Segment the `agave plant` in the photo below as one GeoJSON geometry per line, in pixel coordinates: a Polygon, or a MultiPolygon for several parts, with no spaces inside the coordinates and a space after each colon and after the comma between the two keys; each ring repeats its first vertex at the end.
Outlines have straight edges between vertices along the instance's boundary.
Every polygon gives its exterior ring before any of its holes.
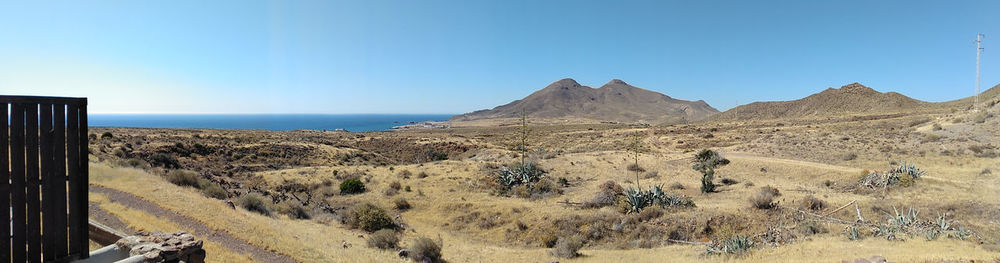
{"type": "Polygon", "coordinates": [[[937,239],[940,234],[940,232],[934,229],[929,229],[925,231],[925,238],[929,241],[931,241],[937,239]]]}
{"type": "Polygon", "coordinates": [[[852,226],[848,226],[845,230],[845,233],[847,236],[849,240],[856,241],[861,239],[861,236],[859,231],[856,226],[850,225],[852,226]]]}
{"type": "Polygon", "coordinates": [[[867,187],[872,189],[885,188],[890,186],[899,184],[903,176],[907,176],[911,179],[918,179],[927,173],[913,164],[909,164],[903,161],[900,161],[900,166],[892,168],[885,172],[872,172],[865,176],[860,181],[860,186],[867,187]]]}
{"type": "Polygon", "coordinates": [[[900,161],[900,166],[890,170],[889,173],[899,175],[906,175],[910,176],[914,179],[918,179],[927,173],[911,163],[909,164],[903,161],[900,161]]]}
{"type": "Polygon", "coordinates": [[[644,208],[652,204],[652,200],[650,196],[644,191],[639,190],[630,186],[630,187],[623,192],[629,205],[629,210],[628,212],[632,213],[641,211],[644,208]]]}
{"type": "Polygon", "coordinates": [[[694,207],[695,205],[691,199],[687,197],[675,195],[670,195],[660,200],[660,205],[664,207],[694,207]]]}
{"type": "Polygon", "coordinates": [[[953,233],[953,237],[957,238],[961,240],[965,240],[967,238],[971,235],[971,231],[970,231],[963,227],[958,227],[958,229],[953,233]]]}
{"type": "Polygon", "coordinates": [[[878,226],[876,230],[876,235],[884,237],[888,240],[894,240],[896,239],[896,235],[895,235],[899,230],[898,226],[894,226],[889,224],[883,224],[878,226]]]}
{"type": "Polygon", "coordinates": [[[894,207],[893,207],[895,215],[890,217],[889,221],[897,226],[901,228],[910,226],[919,222],[917,216],[919,211],[911,207],[907,209],[909,210],[904,211],[898,210],[894,207]]]}
{"type": "Polygon", "coordinates": [[[939,215],[936,221],[937,222],[938,230],[941,231],[948,231],[951,227],[947,220],[946,220],[945,216],[941,215],[939,215]]]}
{"type": "Polygon", "coordinates": [[[705,251],[709,254],[737,254],[745,252],[752,248],[755,244],[750,238],[749,236],[739,235],[735,235],[729,239],[723,241],[723,242],[714,244],[709,246],[705,251]]]}
{"type": "Polygon", "coordinates": [[[694,205],[693,201],[689,198],[676,195],[667,195],[662,189],[661,185],[656,185],[644,191],[636,188],[630,187],[623,192],[629,205],[629,213],[640,212],[643,208],[654,205],[659,205],[665,208],[674,207],[693,207],[694,205]]]}
{"type": "Polygon", "coordinates": [[[514,168],[502,167],[498,173],[496,178],[499,183],[507,187],[515,186],[521,184],[525,184],[533,182],[536,182],[542,178],[546,172],[531,163],[527,163],[523,165],[515,165],[514,168]]]}

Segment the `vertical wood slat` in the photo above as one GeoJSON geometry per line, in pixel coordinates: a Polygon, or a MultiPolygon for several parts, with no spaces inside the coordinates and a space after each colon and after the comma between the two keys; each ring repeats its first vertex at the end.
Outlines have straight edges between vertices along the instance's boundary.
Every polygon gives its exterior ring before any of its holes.
{"type": "Polygon", "coordinates": [[[26,260],[30,262],[41,262],[41,233],[39,179],[39,124],[38,104],[28,104],[25,113],[25,158],[26,178],[25,180],[26,192],[25,198],[27,206],[26,226],[27,256],[26,260]]]}
{"type": "MultiPolygon", "coordinates": [[[[8,132],[9,132],[8,103],[4,103],[0,108],[0,208],[7,225],[9,225],[10,213],[10,184],[9,186],[10,175],[8,154],[9,150],[8,145],[9,141],[8,132]]],[[[0,227],[0,255],[0,263],[9,263],[11,258],[11,239],[10,232],[11,228],[8,226],[0,227]]]]}
{"type": "Polygon", "coordinates": [[[71,160],[71,170],[69,176],[69,190],[70,220],[69,224],[70,234],[70,250],[81,258],[86,258],[90,255],[87,252],[89,248],[88,238],[87,211],[89,170],[88,158],[89,148],[87,129],[88,125],[87,115],[86,99],[82,103],[70,106],[75,109],[75,114],[70,114],[70,131],[76,136],[71,141],[75,143],[69,155],[73,156],[71,160]]]}
{"type": "MultiPolygon", "coordinates": [[[[77,206],[82,204],[80,200],[75,199],[75,192],[74,183],[77,183],[79,175],[79,134],[77,131],[79,128],[79,108],[75,105],[69,105],[67,111],[67,127],[69,131],[67,135],[67,164],[69,168],[68,172],[69,188],[69,207],[72,209],[77,206]]],[[[75,246],[75,241],[79,239],[80,231],[72,227],[79,221],[75,210],[69,210],[69,236],[70,241],[69,254],[78,256],[84,254],[85,250],[81,250],[78,246],[75,246]]]]}
{"type": "Polygon", "coordinates": [[[25,217],[26,213],[25,208],[25,187],[24,183],[25,179],[25,147],[24,143],[25,127],[25,108],[23,104],[13,102],[12,106],[10,138],[11,170],[11,175],[10,190],[12,236],[11,243],[12,244],[11,257],[12,262],[25,262],[26,228],[25,217]]]}
{"type": "Polygon", "coordinates": [[[68,240],[67,229],[67,211],[66,206],[67,202],[66,151],[66,145],[65,104],[56,104],[54,107],[54,154],[53,159],[54,175],[51,179],[54,190],[54,196],[47,205],[55,206],[54,220],[53,221],[54,225],[53,234],[45,239],[56,239],[55,248],[56,258],[65,258],[67,255],[67,244],[68,240]]]}
{"type": "MultiPolygon", "coordinates": [[[[40,205],[42,216],[41,235],[43,260],[47,262],[54,261],[57,255],[56,244],[59,238],[55,236],[55,230],[59,228],[55,222],[57,212],[55,202],[58,190],[55,185],[56,177],[54,154],[55,135],[53,128],[53,105],[45,103],[40,104],[40,122],[39,133],[41,189],[42,196],[40,205]]],[[[61,213],[65,214],[65,210],[61,213]]]]}

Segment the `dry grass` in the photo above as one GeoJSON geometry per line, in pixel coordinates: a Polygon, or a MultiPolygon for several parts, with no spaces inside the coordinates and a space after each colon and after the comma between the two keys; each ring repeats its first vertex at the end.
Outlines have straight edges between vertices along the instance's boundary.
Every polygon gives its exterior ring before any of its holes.
{"type": "Polygon", "coordinates": [[[236,237],[257,246],[291,256],[295,260],[306,262],[324,262],[330,259],[359,259],[370,262],[384,262],[398,258],[392,253],[354,246],[350,249],[342,249],[342,240],[357,245],[366,243],[364,239],[359,237],[351,231],[310,221],[300,220],[291,221],[268,217],[244,210],[232,210],[220,201],[205,197],[193,189],[175,186],[157,176],[149,174],[143,171],[129,168],[112,168],[102,164],[91,164],[91,183],[127,192],[151,201],[166,209],[171,210],[196,219],[214,229],[227,232],[236,237]],[[189,204],[200,204],[195,207],[189,204]]]}
{"type": "MultiPolygon", "coordinates": [[[[183,228],[170,221],[153,216],[141,211],[129,208],[116,203],[111,202],[107,196],[99,193],[90,193],[88,198],[90,202],[98,203],[101,209],[105,210],[119,218],[131,228],[138,230],[151,231],[171,232],[184,231],[188,233],[194,233],[192,230],[183,228]]],[[[202,239],[203,243],[203,248],[207,253],[206,262],[245,262],[252,261],[251,255],[241,255],[223,248],[220,244],[202,239]]]]}
{"type": "MultiPolygon", "coordinates": [[[[562,152],[555,157],[536,160],[554,178],[565,177],[570,183],[559,197],[528,199],[496,197],[476,185],[484,175],[482,167],[515,162],[508,139],[516,138],[513,127],[460,128],[453,130],[362,134],[366,137],[413,136],[436,142],[451,140],[477,144],[484,148],[464,156],[450,156],[448,161],[387,166],[322,164],[252,173],[265,179],[269,188],[289,183],[317,184],[334,178],[333,171],[363,174],[370,191],[358,195],[322,197],[329,203],[346,207],[362,202],[371,202],[383,207],[394,207],[392,199],[405,198],[414,208],[398,212],[408,228],[403,235],[403,247],[420,235],[443,240],[442,254],[449,262],[546,262],[556,259],[542,244],[553,238],[546,222],[604,214],[621,214],[612,206],[595,209],[580,209],[560,203],[565,200],[580,202],[592,200],[603,182],[611,181],[626,187],[636,185],[635,172],[627,172],[627,164],[634,163],[623,146],[628,134],[643,132],[650,135],[642,143],[650,149],[638,160],[647,171],[659,171],[659,176],[640,179],[642,187],[679,183],[687,188],[668,187],[670,192],[690,196],[698,207],[665,213],[648,221],[692,218],[677,225],[701,227],[716,219],[714,233],[694,235],[694,242],[734,235],[762,233],[769,223],[782,219],[781,209],[757,210],[747,206],[747,198],[761,189],[745,185],[772,186],[781,191],[773,200],[788,208],[815,207],[807,195],[826,202],[821,214],[856,200],[865,219],[884,222],[883,210],[895,206],[916,206],[926,218],[943,212],[986,238],[986,244],[943,238],[928,243],[919,237],[893,243],[876,237],[850,242],[839,231],[842,225],[819,224],[829,231],[808,230],[811,240],[754,249],[740,258],[703,257],[704,246],[648,243],[649,249],[621,249],[629,246],[607,241],[588,241],[582,256],[569,262],[719,262],[798,262],[804,259],[823,258],[836,261],[880,255],[898,263],[945,259],[998,259],[1000,254],[993,242],[1000,239],[1000,227],[991,219],[999,217],[995,205],[1000,202],[1000,176],[981,172],[1000,169],[1000,159],[975,157],[970,149],[964,155],[957,151],[995,138],[1000,131],[990,126],[996,119],[969,129],[973,122],[945,123],[954,118],[972,119],[963,115],[931,117],[921,115],[857,121],[850,118],[795,120],[686,125],[646,128],[631,128],[597,125],[555,125],[534,127],[531,145],[562,152]],[[907,160],[930,172],[911,186],[882,192],[852,191],[863,170],[886,170],[888,160],[907,160]],[[720,185],[717,193],[701,194],[697,189],[701,176],[690,167],[691,152],[707,147],[719,150],[732,163],[717,170],[716,179],[729,178],[742,184],[720,185]],[[394,197],[386,198],[383,189],[393,189],[394,181],[413,191],[398,191],[394,197]],[[936,141],[920,143],[929,132],[942,133],[936,141]],[[914,118],[937,120],[909,127],[914,118]],[[718,128],[712,139],[700,137],[710,128],[718,128]],[[941,123],[943,130],[933,131],[932,123],[941,123]],[[938,154],[943,148],[952,152],[952,157],[938,154]],[[843,157],[851,152],[856,155],[850,161],[843,157]]],[[[340,224],[259,216],[247,211],[222,209],[222,203],[205,198],[192,189],[183,189],[137,170],[96,166],[92,169],[114,175],[112,179],[94,172],[94,183],[131,192],[241,238],[307,262],[344,261],[399,262],[393,253],[363,247],[362,231],[344,229],[340,224]],[[356,245],[350,249],[341,249],[342,240],[356,245]],[[204,204],[193,208],[190,203],[204,204]]],[[[854,221],[856,212],[852,207],[830,215],[837,218],[854,221]]],[[[588,231],[596,227],[588,222],[576,231],[588,231]]]]}

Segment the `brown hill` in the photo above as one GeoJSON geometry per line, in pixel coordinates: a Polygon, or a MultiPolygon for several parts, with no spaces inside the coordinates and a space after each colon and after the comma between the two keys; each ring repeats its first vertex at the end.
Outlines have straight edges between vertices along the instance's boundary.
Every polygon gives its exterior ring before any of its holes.
{"type": "Polygon", "coordinates": [[[815,116],[823,116],[850,113],[872,113],[895,112],[916,109],[933,105],[931,103],[920,101],[895,92],[883,93],[857,83],[852,83],[837,89],[829,88],[823,91],[798,100],[789,101],[757,102],[736,107],[711,117],[712,120],[734,120],[738,111],[739,119],[764,119],[787,118],[797,118],[815,116]]]}
{"type": "MultiPolygon", "coordinates": [[[[980,98],[979,96],[980,103],[980,107],[986,106],[994,104],[1000,103],[1000,84],[993,87],[980,93],[980,98]]],[[[935,103],[944,108],[958,108],[962,109],[971,107],[974,101],[974,96],[964,98],[945,102],[935,103]]]]}
{"type": "Polygon", "coordinates": [[[530,118],[562,118],[585,119],[634,123],[641,122],[654,124],[677,123],[703,119],[719,111],[702,101],[690,101],[675,99],[661,93],[634,87],[621,80],[615,79],[596,89],[581,85],[574,80],[568,78],[554,82],[543,89],[537,91],[522,99],[487,110],[482,110],[451,117],[451,121],[457,121],[502,118],[516,118],[521,116],[522,110],[530,118]]]}

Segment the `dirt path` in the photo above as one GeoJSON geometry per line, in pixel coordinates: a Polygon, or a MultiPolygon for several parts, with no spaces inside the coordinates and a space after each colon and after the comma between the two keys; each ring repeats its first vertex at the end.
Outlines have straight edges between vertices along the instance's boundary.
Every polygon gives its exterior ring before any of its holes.
{"type": "Polygon", "coordinates": [[[127,224],[122,221],[116,216],[112,214],[101,208],[100,209],[99,203],[89,202],[88,205],[89,217],[94,220],[104,225],[122,232],[126,234],[134,234],[136,230],[129,228],[127,224]]]}
{"type": "MultiPolygon", "coordinates": [[[[813,168],[833,170],[844,172],[859,173],[864,169],[820,163],[799,160],[785,159],[771,157],[759,156],[742,153],[722,153],[726,158],[746,159],[794,165],[809,167],[813,168]]],[[[971,188],[970,182],[965,182],[956,180],[926,175],[920,178],[954,184],[957,186],[971,188]]],[[[984,186],[993,189],[998,189],[1000,187],[991,185],[980,184],[979,186],[984,186]]]]}
{"type": "Polygon", "coordinates": [[[821,169],[832,170],[843,172],[860,173],[862,169],[855,168],[814,162],[798,160],[776,158],[772,157],[759,156],[742,153],[722,153],[722,155],[728,158],[746,159],[763,161],[808,167],[821,169]]]}
{"type": "Polygon", "coordinates": [[[133,195],[120,191],[95,185],[89,185],[91,191],[107,195],[112,202],[118,203],[130,208],[139,210],[154,216],[166,219],[188,229],[194,230],[196,237],[201,238],[219,243],[225,248],[237,253],[245,254],[249,254],[253,257],[254,261],[261,262],[296,262],[288,256],[272,252],[250,244],[245,241],[236,238],[224,231],[216,231],[192,218],[185,216],[173,211],[167,210],[153,203],[133,195]]]}

